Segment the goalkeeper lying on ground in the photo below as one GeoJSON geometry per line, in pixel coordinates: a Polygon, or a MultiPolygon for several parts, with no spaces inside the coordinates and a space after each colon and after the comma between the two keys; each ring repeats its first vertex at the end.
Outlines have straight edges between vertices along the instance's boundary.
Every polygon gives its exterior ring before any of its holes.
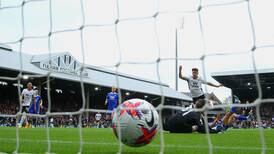
{"type": "MultiPolygon", "coordinates": [[[[210,133],[218,133],[219,131],[215,129],[211,129],[217,124],[215,123],[219,120],[218,119],[214,120],[214,122],[207,126],[205,126],[204,122],[203,113],[201,112],[195,112],[190,109],[189,110],[181,111],[176,114],[168,119],[164,127],[165,130],[170,131],[170,133],[190,133],[195,132],[206,133],[206,127],[208,127],[210,133]]],[[[200,99],[196,101],[195,108],[200,109],[198,108],[202,108],[205,104],[206,102],[204,99],[200,99]]]]}

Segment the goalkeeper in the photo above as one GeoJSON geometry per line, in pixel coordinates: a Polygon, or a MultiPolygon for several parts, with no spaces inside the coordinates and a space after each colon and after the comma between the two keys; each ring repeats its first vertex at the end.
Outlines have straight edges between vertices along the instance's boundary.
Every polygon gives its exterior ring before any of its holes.
{"type": "MultiPolygon", "coordinates": [[[[165,126],[165,129],[171,133],[190,133],[195,132],[206,133],[206,127],[208,127],[210,133],[218,133],[218,131],[213,129],[210,129],[216,124],[217,120],[216,120],[208,126],[205,126],[204,121],[203,114],[204,113],[192,111],[191,109],[189,110],[181,111],[179,112],[174,116],[167,120],[167,122],[165,126]]],[[[203,107],[205,105],[206,101],[207,100],[202,99],[198,99],[195,104],[195,108],[199,109],[203,107]]]]}

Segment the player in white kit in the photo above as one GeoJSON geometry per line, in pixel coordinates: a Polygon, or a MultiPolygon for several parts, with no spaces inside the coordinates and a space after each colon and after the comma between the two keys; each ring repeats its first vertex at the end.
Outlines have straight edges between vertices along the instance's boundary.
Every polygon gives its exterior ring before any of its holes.
{"type": "MultiPolygon", "coordinates": [[[[23,89],[22,94],[21,92],[20,100],[22,104],[22,113],[28,113],[29,109],[30,106],[32,102],[35,103],[34,96],[34,92],[32,87],[32,83],[29,82],[27,85],[27,88],[23,89]]],[[[20,126],[18,127],[22,127],[22,125],[26,120],[26,126],[28,126],[29,125],[26,115],[23,115],[20,120],[18,125],[20,126]]]]}
{"type": "Polygon", "coordinates": [[[197,100],[202,99],[206,98],[205,97],[202,87],[202,84],[204,84],[215,87],[219,87],[224,86],[220,84],[218,85],[212,84],[214,83],[207,82],[200,77],[198,76],[199,72],[197,68],[192,68],[192,76],[187,77],[182,75],[182,66],[180,66],[179,69],[179,78],[187,81],[188,83],[189,88],[191,93],[191,95],[193,99],[193,103],[195,104],[197,100]]]}

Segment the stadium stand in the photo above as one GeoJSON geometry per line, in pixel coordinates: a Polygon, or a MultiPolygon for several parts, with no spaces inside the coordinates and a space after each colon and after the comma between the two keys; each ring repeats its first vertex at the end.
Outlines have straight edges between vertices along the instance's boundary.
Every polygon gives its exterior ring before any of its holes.
{"type": "MultiPolygon", "coordinates": [[[[255,79],[255,75],[254,71],[250,70],[244,70],[240,71],[230,71],[224,72],[212,73],[212,77],[227,87],[231,88],[232,92],[232,95],[237,95],[240,99],[242,104],[248,104],[253,102],[258,96],[256,83],[255,79]]],[[[274,69],[261,69],[257,71],[259,76],[262,88],[263,98],[274,98],[274,84],[273,80],[274,76],[274,69]]],[[[260,111],[262,122],[263,127],[267,128],[274,127],[273,123],[274,123],[274,103],[263,103],[260,107],[260,111]]],[[[239,111],[243,114],[247,115],[250,111],[252,109],[253,115],[254,116],[251,121],[241,122],[236,123],[234,127],[237,128],[257,128],[259,125],[256,120],[255,111],[255,107],[251,108],[243,108],[239,111]]]]}
{"type": "MultiPolygon", "coordinates": [[[[82,98],[79,71],[79,66],[81,65],[69,52],[64,52],[62,53],[52,54],[54,66],[50,81],[51,105],[51,112],[71,112],[79,110],[81,108],[82,98]]],[[[0,83],[0,112],[3,114],[17,114],[19,107],[18,98],[18,85],[22,90],[27,82],[32,82],[34,86],[38,89],[43,101],[43,110],[41,114],[45,113],[47,110],[47,104],[48,100],[47,96],[47,79],[46,75],[50,60],[44,55],[31,55],[22,53],[23,70],[22,74],[26,78],[22,80],[19,86],[16,80],[1,80],[0,83]],[[32,75],[38,75],[39,77],[32,78],[32,75]]],[[[100,109],[104,109],[106,108],[104,104],[106,95],[109,91],[111,86],[116,85],[115,73],[116,72],[96,67],[86,65],[83,78],[85,85],[87,108],[100,109]]],[[[145,99],[152,103],[155,107],[160,104],[161,94],[158,83],[154,81],[144,79],[134,76],[123,74],[119,74],[122,101],[125,100],[136,97],[145,99]]],[[[0,72],[3,76],[7,76],[16,78],[20,70],[20,65],[18,61],[20,54],[14,51],[4,48],[0,48],[0,55],[3,59],[0,63],[0,72]]],[[[165,104],[181,106],[188,104],[193,100],[188,96],[180,93],[171,88],[167,84],[162,84],[165,98],[165,104]]],[[[58,116],[53,118],[52,126],[63,127],[72,127],[77,126],[77,117],[58,116]]],[[[90,127],[94,124],[93,114],[87,114],[83,119],[83,124],[90,127]]],[[[173,113],[169,110],[164,110],[163,115],[167,116],[173,113]]],[[[15,125],[14,119],[9,119],[10,122],[6,125],[15,125]]],[[[104,127],[104,120],[103,118],[100,126],[104,127]]],[[[3,124],[8,119],[4,118],[1,120],[3,124]]]]}

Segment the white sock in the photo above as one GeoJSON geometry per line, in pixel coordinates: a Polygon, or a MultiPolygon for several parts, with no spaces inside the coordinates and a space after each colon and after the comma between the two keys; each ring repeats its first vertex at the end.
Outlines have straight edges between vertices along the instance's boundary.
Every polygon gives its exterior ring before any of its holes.
{"type": "Polygon", "coordinates": [[[26,118],[26,115],[24,113],[22,116],[19,124],[22,125],[24,122],[26,118]]]}

